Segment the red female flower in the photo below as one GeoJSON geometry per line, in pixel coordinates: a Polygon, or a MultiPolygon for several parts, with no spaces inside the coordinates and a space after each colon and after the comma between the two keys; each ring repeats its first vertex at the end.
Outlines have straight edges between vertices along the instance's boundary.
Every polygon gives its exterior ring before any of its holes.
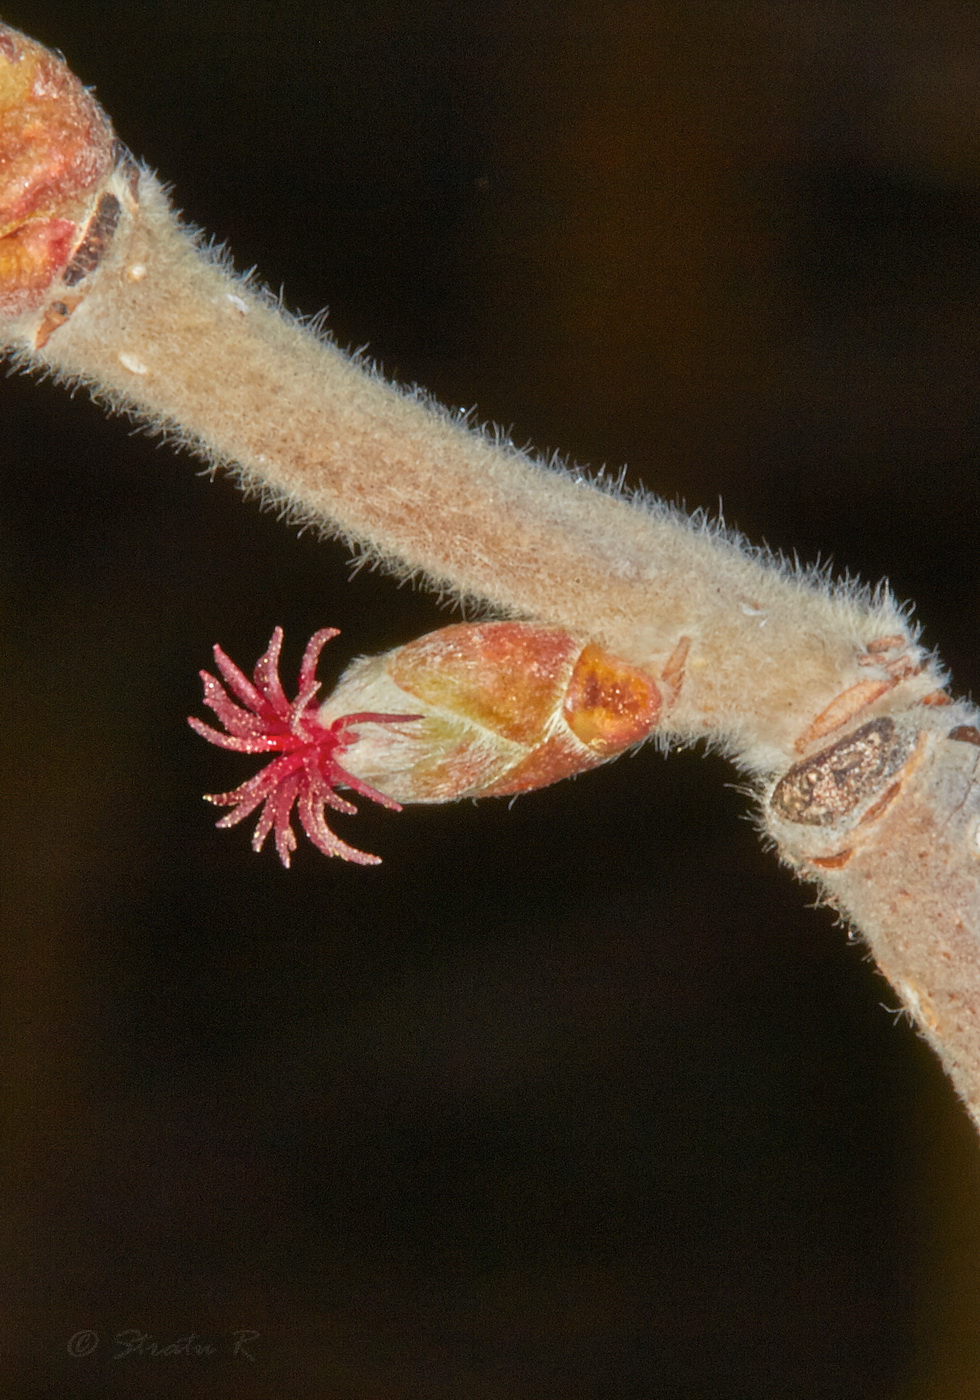
{"type": "Polygon", "coordinates": [[[326,824],[326,807],[353,815],[357,807],[337,794],[336,786],[344,786],[393,810],[402,810],[399,803],[347,771],[338,758],[358,740],[357,727],[367,723],[392,724],[416,719],[413,715],[366,712],[346,714],[326,725],[319,722],[315,670],[324,644],[339,633],[337,629],[323,628],[310,637],[300,668],[298,694],[291,703],[286,697],[279,676],[279,660],[284,632],[277,626],[266,651],[254,667],[254,685],[218,646],[214,647],[215,661],[225,683],[203,670],[204,703],[218,716],[226,734],[193,717],[187,720],[195,732],[219,747],[246,753],[278,753],[251,779],[229,792],[207,795],[207,801],[234,809],[216,823],[223,828],[234,826],[262,806],[252,841],[253,850],[260,851],[269,832],[274,830],[277,853],[287,869],[297,842],[290,820],[294,803],[304,832],[323,853],[361,864],[378,864],[379,858],[345,844],[326,824]]]}

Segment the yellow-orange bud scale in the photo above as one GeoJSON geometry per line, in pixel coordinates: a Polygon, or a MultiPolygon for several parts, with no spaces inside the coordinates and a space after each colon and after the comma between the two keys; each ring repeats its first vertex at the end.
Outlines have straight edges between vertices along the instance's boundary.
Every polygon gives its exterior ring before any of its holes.
{"type": "Polygon", "coordinates": [[[377,658],[354,663],[320,711],[324,721],[352,708],[419,713],[413,725],[364,737],[350,754],[350,769],[401,802],[432,802],[527,792],[599,765],[646,737],[660,718],[662,703],[659,689],[651,676],[562,630],[518,621],[448,626],[377,658]]]}

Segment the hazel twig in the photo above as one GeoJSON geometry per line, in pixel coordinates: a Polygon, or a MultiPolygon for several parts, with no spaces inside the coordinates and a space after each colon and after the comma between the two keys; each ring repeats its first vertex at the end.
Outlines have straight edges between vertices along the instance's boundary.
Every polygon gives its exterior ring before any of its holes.
{"type": "MultiPolygon", "coordinates": [[[[88,388],[103,404],[153,425],[285,511],[367,553],[398,576],[418,575],[439,591],[503,617],[528,619],[592,642],[659,682],[670,699],[655,730],[666,742],[708,740],[725,751],[754,784],[763,836],[861,932],[980,1125],[980,717],[973,706],[950,699],[945,674],[886,589],[868,590],[786,564],[701,518],[573,476],[520,452],[508,439],[474,428],[416,392],[402,391],[292,317],[177,219],[159,183],[116,144],[98,106],[57,59],[20,34],[0,26],[0,343],[15,363],[88,388]]],[[[357,746],[344,761],[357,776],[357,746]]]]}

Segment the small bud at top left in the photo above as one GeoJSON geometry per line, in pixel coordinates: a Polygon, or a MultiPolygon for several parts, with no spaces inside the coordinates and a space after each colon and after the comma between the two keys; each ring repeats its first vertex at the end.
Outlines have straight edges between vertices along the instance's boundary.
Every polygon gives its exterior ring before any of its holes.
{"type": "Polygon", "coordinates": [[[42,306],[51,287],[67,265],[98,192],[116,162],[113,130],[99,105],[58,56],[9,26],[0,25],[0,316],[14,318],[42,306]]]}

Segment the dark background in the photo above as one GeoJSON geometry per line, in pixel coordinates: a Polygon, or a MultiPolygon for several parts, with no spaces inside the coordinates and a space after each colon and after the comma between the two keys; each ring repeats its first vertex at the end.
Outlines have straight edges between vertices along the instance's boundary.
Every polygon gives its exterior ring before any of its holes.
{"type": "MultiPolygon", "coordinates": [[[[323,673],[449,621],[431,598],[366,572],[352,578],[344,550],[290,530],[179,455],[62,391],[15,378],[0,384],[6,794],[1,1068],[4,1239],[0,1360],[4,1400],[197,1395],[225,1400],[755,1400],[947,1400],[976,1396],[980,1363],[980,1180],[974,1135],[928,1051],[888,1010],[897,999],[825,910],[759,849],[731,771],[720,759],[652,752],[520,801],[362,815],[337,829],[385,861],[376,871],[325,861],[305,843],[288,875],[199,801],[250,771],[188,731],[213,641],[249,665],[281,622],[291,677],[310,631],[340,625],[323,673]],[[194,1333],[216,1356],[115,1359],[114,1335],[129,1328],[165,1344],[194,1333]],[[67,1339],[84,1328],[100,1335],[93,1355],[69,1358],[67,1339]],[[231,1356],[233,1329],[256,1331],[251,1362],[231,1356]]],[[[5,3],[2,18],[65,52],[132,148],[175,184],[177,203],[307,313],[327,304],[340,343],[369,346],[387,370],[585,463],[630,464],[629,480],[725,516],[755,539],[895,586],[966,690],[977,686],[980,283],[980,11],[973,0],[433,3],[412,1],[122,3],[5,3]]]]}

